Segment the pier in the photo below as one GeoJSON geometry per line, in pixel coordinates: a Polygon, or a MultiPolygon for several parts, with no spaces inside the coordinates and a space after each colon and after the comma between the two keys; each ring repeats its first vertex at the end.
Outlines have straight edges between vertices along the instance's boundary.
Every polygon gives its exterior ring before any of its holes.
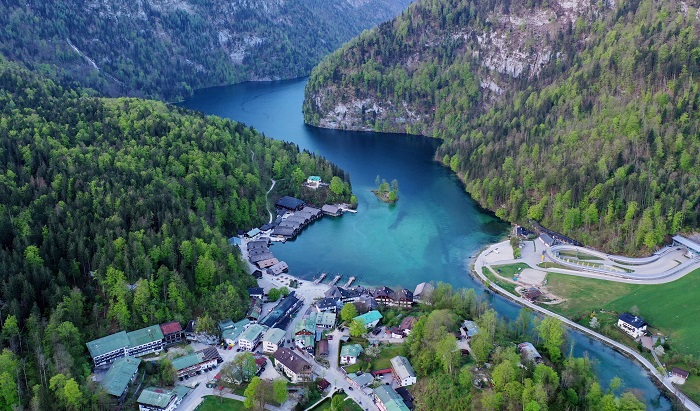
{"type": "Polygon", "coordinates": [[[314,280],[314,284],[317,285],[321,283],[325,278],[327,275],[327,273],[322,273],[318,278],[314,280]]]}
{"type": "Polygon", "coordinates": [[[342,277],[341,275],[337,275],[329,284],[330,287],[334,286],[342,277]]]}
{"type": "Polygon", "coordinates": [[[352,276],[351,276],[347,282],[345,284],[343,288],[347,288],[348,287],[355,281],[356,277],[352,276]]]}

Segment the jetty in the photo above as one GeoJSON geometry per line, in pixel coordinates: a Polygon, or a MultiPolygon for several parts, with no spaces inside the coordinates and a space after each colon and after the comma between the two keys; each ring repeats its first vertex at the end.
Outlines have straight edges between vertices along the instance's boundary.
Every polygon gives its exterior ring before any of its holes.
{"type": "Polygon", "coordinates": [[[336,275],[336,276],[329,284],[330,287],[334,286],[342,277],[341,275],[336,275]]]}
{"type": "Polygon", "coordinates": [[[314,284],[317,285],[321,283],[325,278],[327,275],[327,273],[322,273],[318,278],[314,280],[314,284]]]}
{"type": "Polygon", "coordinates": [[[352,276],[351,276],[347,282],[345,284],[343,288],[347,288],[348,287],[355,281],[356,277],[352,276]]]}
{"type": "Polygon", "coordinates": [[[343,212],[357,213],[357,210],[352,209],[347,205],[349,204],[340,204],[338,208],[343,212]]]}

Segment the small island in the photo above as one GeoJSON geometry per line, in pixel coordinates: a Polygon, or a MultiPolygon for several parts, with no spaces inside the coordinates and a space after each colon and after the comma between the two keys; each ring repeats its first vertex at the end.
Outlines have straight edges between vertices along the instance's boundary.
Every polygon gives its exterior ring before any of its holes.
{"type": "Polygon", "coordinates": [[[397,202],[399,198],[398,195],[399,188],[398,187],[398,182],[396,179],[392,180],[391,185],[385,180],[381,179],[379,175],[376,176],[375,183],[378,189],[371,190],[375,195],[378,198],[386,203],[392,204],[397,202]]]}

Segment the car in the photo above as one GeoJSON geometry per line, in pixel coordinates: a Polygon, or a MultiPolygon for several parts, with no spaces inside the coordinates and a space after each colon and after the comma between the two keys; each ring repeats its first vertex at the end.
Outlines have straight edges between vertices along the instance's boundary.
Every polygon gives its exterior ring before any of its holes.
{"type": "Polygon", "coordinates": [[[352,388],[351,386],[347,388],[351,391],[355,390],[353,388],[353,387],[352,388]]]}
{"type": "Polygon", "coordinates": [[[327,339],[329,340],[333,340],[333,335],[328,335],[327,339]]]}

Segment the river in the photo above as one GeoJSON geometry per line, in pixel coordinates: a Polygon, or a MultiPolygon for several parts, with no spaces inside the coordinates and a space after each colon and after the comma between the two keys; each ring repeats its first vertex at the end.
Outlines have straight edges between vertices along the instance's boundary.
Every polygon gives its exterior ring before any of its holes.
{"type": "MultiPolygon", "coordinates": [[[[484,288],[469,275],[470,258],[486,245],[504,238],[510,226],[478,206],[466,193],[462,184],[450,171],[432,160],[438,141],[414,136],[318,129],[304,124],[301,110],[306,79],[265,83],[247,83],[201,90],[180,105],[210,114],[233,119],[254,127],[270,137],[295,143],[301,148],[328,158],[350,173],[353,191],[358,198],[358,214],[347,213],[339,218],[324,218],[310,225],[293,241],[277,245],[272,250],[276,257],[288,263],[291,274],[308,279],[324,271],[332,275],[355,276],[365,285],[413,288],[422,281],[448,282],[454,286],[475,288],[480,295],[484,288]],[[384,204],[371,193],[377,174],[388,181],[395,179],[399,182],[399,201],[393,205],[384,204]]],[[[575,356],[587,356],[593,360],[596,372],[604,388],[615,375],[624,380],[624,388],[643,391],[649,409],[670,410],[670,404],[659,392],[641,367],[601,343],[572,330],[568,339],[575,356]]],[[[500,315],[513,319],[519,311],[519,306],[499,296],[488,295],[490,302],[500,315]]]]}

